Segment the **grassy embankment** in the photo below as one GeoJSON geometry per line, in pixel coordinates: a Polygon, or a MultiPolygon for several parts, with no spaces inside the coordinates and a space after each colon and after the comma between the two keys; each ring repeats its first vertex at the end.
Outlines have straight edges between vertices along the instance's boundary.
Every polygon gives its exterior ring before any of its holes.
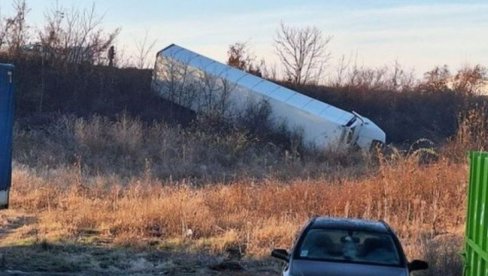
{"type": "Polygon", "coordinates": [[[192,125],[188,123],[192,116],[149,93],[150,71],[89,66],[75,66],[62,69],[49,65],[44,68],[34,60],[19,60],[17,64],[17,122],[15,135],[13,184],[11,198],[12,211],[2,216],[4,228],[1,244],[6,257],[0,260],[0,266],[33,270],[84,271],[88,262],[94,270],[113,271],[111,267],[128,268],[124,263],[138,261],[127,253],[116,253],[127,247],[156,255],[145,256],[146,263],[162,262],[161,252],[190,252],[199,261],[205,253],[230,257],[260,258],[267,256],[273,247],[289,247],[298,229],[313,215],[328,215],[385,219],[398,232],[410,258],[426,258],[432,265],[428,275],[459,275],[464,224],[467,174],[466,150],[487,148],[486,114],[482,112],[484,99],[460,94],[454,91],[436,92],[419,91],[397,92],[378,90],[364,91],[350,88],[301,87],[300,91],[348,110],[355,110],[377,122],[397,145],[409,145],[418,138],[427,137],[438,143],[436,160],[425,163],[425,153],[389,151],[379,158],[356,153],[306,151],[297,140],[269,133],[261,117],[256,116],[243,127],[192,125]],[[87,253],[80,248],[99,248],[87,253]],[[102,250],[118,248],[115,253],[102,250]],[[461,113],[462,123],[457,123],[461,113]]]}
{"type": "Polygon", "coordinates": [[[273,247],[289,247],[301,225],[314,215],[326,215],[383,219],[392,225],[401,238],[409,258],[426,258],[432,265],[431,274],[459,272],[461,245],[464,225],[467,166],[463,153],[467,148],[481,147],[479,129],[473,129],[475,117],[466,119],[457,136],[438,151],[438,160],[425,163],[420,153],[404,154],[394,151],[377,159],[356,153],[301,153],[284,150],[267,142],[247,138],[246,133],[238,131],[223,135],[197,129],[184,129],[157,123],[150,125],[123,116],[114,122],[98,117],[88,120],[65,117],[43,130],[16,131],[15,136],[15,165],[11,198],[11,207],[34,216],[35,222],[23,226],[2,245],[103,244],[107,246],[127,246],[144,249],[210,253],[238,257],[260,258],[267,256],[273,247]]]}

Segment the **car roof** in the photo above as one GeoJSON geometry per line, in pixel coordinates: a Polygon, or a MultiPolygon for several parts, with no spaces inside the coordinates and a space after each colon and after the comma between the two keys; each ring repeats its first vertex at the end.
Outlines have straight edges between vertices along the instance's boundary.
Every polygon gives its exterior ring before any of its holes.
{"type": "Polygon", "coordinates": [[[364,219],[348,218],[322,217],[317,217],[312,220],[311,224],[311,228],[328,228],[339,229],[376,232],[387,233],[389,232],[389,226],[385,222],[381,221],[368,220],[364,219]]]}

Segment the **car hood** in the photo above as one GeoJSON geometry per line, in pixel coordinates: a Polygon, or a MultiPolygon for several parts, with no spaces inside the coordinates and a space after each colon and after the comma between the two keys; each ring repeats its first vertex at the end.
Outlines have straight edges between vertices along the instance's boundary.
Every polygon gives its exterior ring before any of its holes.
{"type": "Polygon", "coordinates": [[[317,275],[340,276],[347,276],[351,275],[358,276],[375,276],[379,275],[386,276],[408,276],[408,269],[404,267],[381,266],[377,265],[357,264],[352,263],[330,262],[319,261],[301,260],[293,260],[290,266],[291,271],[291,275],[295,275],[312,276],[317,275]]]}

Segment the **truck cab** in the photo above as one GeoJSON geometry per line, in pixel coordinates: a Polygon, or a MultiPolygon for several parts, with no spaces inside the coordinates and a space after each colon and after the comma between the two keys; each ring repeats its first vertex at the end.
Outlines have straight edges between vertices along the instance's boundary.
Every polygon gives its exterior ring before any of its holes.
{"type": "Polygon", "coordinates": [[[354,146],[359,148],[365,151],[372,150],[377,146],[386,143],[386,136],[385,132],[369,119],[360,115],[354,111],[351,113],[355,116],[344,126],[346,130],[344,137],[346,144],[350,146],[354,146]]]}

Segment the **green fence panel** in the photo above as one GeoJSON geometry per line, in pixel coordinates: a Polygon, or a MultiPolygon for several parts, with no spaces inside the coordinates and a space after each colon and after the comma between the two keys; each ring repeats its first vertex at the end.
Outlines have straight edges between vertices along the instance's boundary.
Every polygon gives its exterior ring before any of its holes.
{"type": "Polygon", "coordinates": [[[469,157],[470,161],[470,168],[468,194],[465,240],[465,251],[464,274],[467,276],[484,276],[488,275],[488,190],[488,152],[471,152],[469,157]]]}

